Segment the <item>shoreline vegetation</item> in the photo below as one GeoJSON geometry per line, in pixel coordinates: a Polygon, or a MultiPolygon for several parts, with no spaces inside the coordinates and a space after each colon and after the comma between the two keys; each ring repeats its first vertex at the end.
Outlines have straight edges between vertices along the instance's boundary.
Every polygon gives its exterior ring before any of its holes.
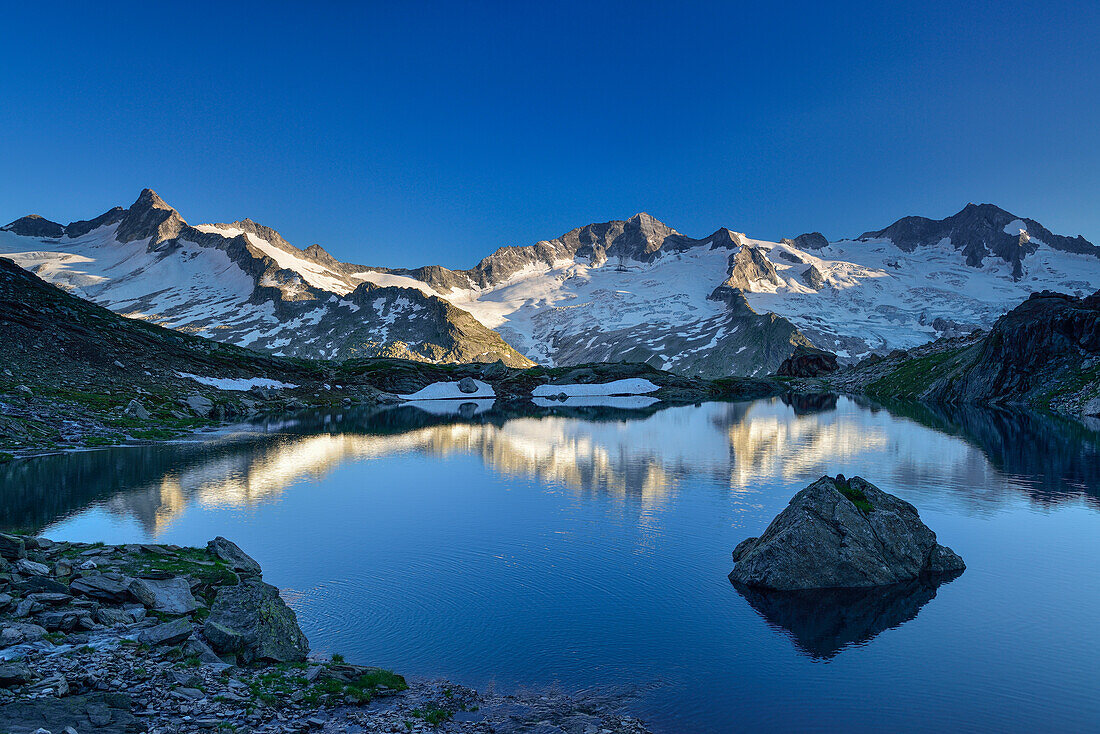
{"type": "Polygon", "coordinates": [[[145,731],[161,734],[192,732],[343,732],[359,730],[386,732],[426,732],[430,731],[507,732],[536,731],[546,734],[646,734],[644,723],[621,712],[623,700],[589,695],[577,697],[558,691],[503,693],[476,690],[447,681],[409,680],[388,669],[351,664],[338,654],[311,654],[294,612],[280,599],[279,590],[263,581],[261,567],[231,541],[218,537],[202,549],[156,544],[116,545],[58,542],[39,537],[0,533],[0,732],[100,732],[104,734],[145,731]]]}

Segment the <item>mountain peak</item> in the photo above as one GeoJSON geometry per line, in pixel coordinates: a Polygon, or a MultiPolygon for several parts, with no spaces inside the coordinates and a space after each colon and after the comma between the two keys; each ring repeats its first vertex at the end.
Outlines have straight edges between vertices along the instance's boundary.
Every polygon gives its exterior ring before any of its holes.
{"type": "Polygon", "coordinates": [[[150,208],[175,211],[174,208],[169,205],[152,189],[146,188],[142,190],[134,204],[131,208],[138,207],[150,208]]]}
{"type": "Polygon", "coordinates": [[[1039,241],[1053,249],[1083,254],[1100,255],[1100,249],[1079,235],[1074,238],[1054,234],[1037,221],[1015,215],[993,204],[975,204],[971,201],[959,212],[943,219],[935,220],[919,216],[909,216],[898,220],[885,229],[863,233],[858,239],[888,238],[896,246],[907,252],[949,240],[954,247],[965,255],[967,264],[976,267],[981,266],[985,257],[994,256],[1008,262],[1018,262],[1020,258],[1035,252],[1039,241]],[[1031,237],[1031,244],[1020,245],[1018,235],[1020,227],[1011,225],[1018,220],[1022,222],[1031,237]]]}
{"type": "Polygon", "coordinates": [[[16,220],[1,228],[21,236],[47,237],[52,238],[61,237],[65,232],[65,228],[61,225],[36,214],[30,214],[16,220]]]}
{"type": "Polygon", "coordinates": [[[134,203],[126,212],[119,224],[115,238],[120,242],[128,242],[151,238],[150,246],[177,237],[186,223],[176,210],[168,204],[152,189],[144,188],[134,203]]]}

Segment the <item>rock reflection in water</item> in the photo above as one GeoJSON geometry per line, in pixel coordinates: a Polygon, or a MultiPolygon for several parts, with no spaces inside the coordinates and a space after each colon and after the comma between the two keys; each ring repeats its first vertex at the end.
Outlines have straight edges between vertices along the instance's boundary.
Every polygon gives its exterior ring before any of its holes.
{"type": "Polygon", "coordinates": [[[867,643],[885,630],[896,628],[916,617],[921,608],[935,597],[939,587],[959,577],[960,572],[933,578],[918,579],[898,584],[865,588],[786,591],[767,591],[750,588],[732,581],[737,590],[769,625],[787,634],[799,651],[814,659],[826,660],[834,657],[846,648],[867,643]]]}

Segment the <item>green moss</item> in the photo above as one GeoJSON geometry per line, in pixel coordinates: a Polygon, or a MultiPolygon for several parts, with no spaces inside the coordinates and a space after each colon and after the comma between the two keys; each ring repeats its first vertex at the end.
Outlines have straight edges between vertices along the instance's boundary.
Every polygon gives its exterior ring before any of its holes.
{"type": "Polygon", "coordinates": [[[13,454],[6,452],[0,451],[0,464],[6,463],[11,461],[15,458],[13,454]]]}
{"type": "Polygon", "coordinates": [[[166,428],[148,428],[150,429],[132,430],[128,433],[132,438],[140,440],[165,440],[177,436],[179,432],[175,430],[166,428]]]}
{"type": "Polygon", "coordinates": [[[175,575],[185,575],[196,579],[209,590],[214,587],[238,584],[239,578],[223,560],[210,558],[205,549],[193,548],[183,548],[174,555],[163,555],[142,551],[123,565],[123,572],[133,575],[149,571],[160,571],[175,575]]]}
{"type": "Polygon", "coordinates": [[[349,683],[327,677],[308,688],[302,700],[309,704],[314,705],[321,703],[329,696],[337,696],[345,700],[349,698],[361,703],[369,703],[381,688],[397,691],[407,690],[408,686],[404,678],[391,671],[382,669],[372,669],[349,683]]]}
{"type": "Polygon", "coordinates": [[[445,709],[437,707],[434,705],[430,705],[423,709],[415,709],[410,712],[410,715],[423,720],[431,726],[436,727],[449,720],[453,717],[453,713],[445,709]]]}
{"type": "Polygon", "coordinates": [[[1094,383],[1100,383],[1100,365],[1084,370],[1065,370],[1049,383],[1048,387],[1036,395],[1030,402],[1039,406],[1049,406],[1052,401],[1079,393],[1088,385],[1094,383]]]}
{"type": "Polygon", "coordinates": [[[942,376],[941,366],[960,353],[965,347],[907,360],[893,372],[868,385],[863,392],[873,397],[896,398],[916,398],[925,393],[934,381],[942,376]]]}
{"type": "Polygon", "coordinates": [[[851,486],[850,482],[835,482],[836,488],[862,512],[866,514],[875,511],[863,490],[851,486]]]}
{"type": "Polygon", "coordinates": [[[120,434],[108,434],[104,435],[89,436],[84,439],[85,446],[110,446],[115,445],[123,441],[124,437],[120,434]]]}

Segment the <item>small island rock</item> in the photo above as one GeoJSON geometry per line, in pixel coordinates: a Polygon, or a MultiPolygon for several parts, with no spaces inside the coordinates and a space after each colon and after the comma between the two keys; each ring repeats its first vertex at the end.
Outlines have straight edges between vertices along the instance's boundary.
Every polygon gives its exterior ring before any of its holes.
{"type": "Polygon", "coordinates": [[[960,571],[966,567],[961,558],[950,549],[937,542],[936,534],[921,521],[916,509],[910,504],[881,490],[859,477],[848,479],[823,477],[795,495],[785,509],[775,517],[761,537],[744,540],[734,550],[735,567],[730,576],[731,581],[755,588],[781,590],[869,587],[903,582],[925,575],[960,571]]]}

